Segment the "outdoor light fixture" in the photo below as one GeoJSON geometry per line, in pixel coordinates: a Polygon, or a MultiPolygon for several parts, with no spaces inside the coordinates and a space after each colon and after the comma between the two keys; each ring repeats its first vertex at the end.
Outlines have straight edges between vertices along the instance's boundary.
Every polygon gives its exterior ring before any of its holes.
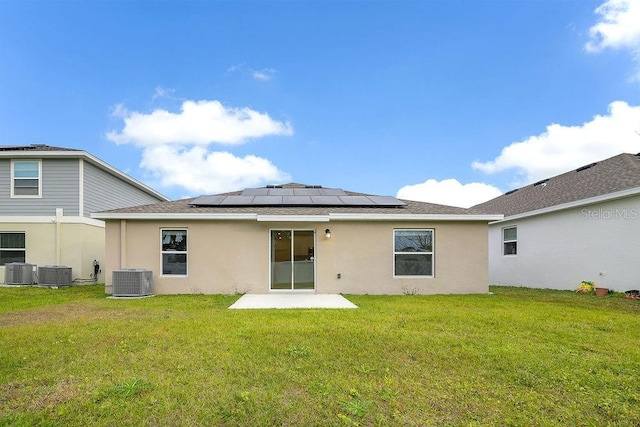
{"type": "Polygon", "coordinates": [[[325,236],[327,239],[331,238],[331,233],[330,229],[327,228],[325,231],[325,236]]]}

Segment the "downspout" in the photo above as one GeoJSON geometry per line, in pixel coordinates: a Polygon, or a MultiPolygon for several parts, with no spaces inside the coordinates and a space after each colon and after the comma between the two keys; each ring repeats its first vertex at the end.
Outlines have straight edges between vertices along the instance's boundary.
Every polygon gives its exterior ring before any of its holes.
{"type": "Polygon", "coordinates": [[[79,197],[78,204],[79,202],[78,211],[78,217],[84,217],[84,160],[79,158],[79,174],[78,178],[79,182],[79,197]]]}
{"type": "Polygon", "coordinates": [[[126,220],[122,219],[120,222],[120,269],[126,268],[126,220]]]}
{"type": "Polygon", "coordinates": [[[56,265],[61,265],[61,230],[63,218],[63,208],[56,208],[55,229],[55,253],[56,265]]]}

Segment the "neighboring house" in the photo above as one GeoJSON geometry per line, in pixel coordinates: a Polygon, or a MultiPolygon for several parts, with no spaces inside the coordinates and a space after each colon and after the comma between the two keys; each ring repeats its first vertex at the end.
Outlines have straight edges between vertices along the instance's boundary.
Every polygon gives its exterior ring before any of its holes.
{"type": "Polygon", "coordinates": [[[504,214],[505,219],[489,224],[489,283],[528,287],[562,289],[577,289],[583,280],[620,291],[640,288],[640,158],[640,154],[621,154],[509,192],[473,208],[489,212],[504,214]]]}
{"type": "Polygon", "coordinates": [[[84,151],[43,145],[0,146],[0,284],[5,279],[5,263],[19,262],[37,265],[61,265],[72,268],[72,278],[89,279],[93,273],[93,261],[104,262],[104,222],[90,217],[93,212],[167,200],[164,196],[84,151]]]}
{"type": "Polygon", "coordinates": [[[401,200],[387,196],[374,196],[317,186],[287,185],[247,189],[242,191],[101,212],[92,216],[106,222],[106,291],[112,293],[112,271],[124,269],[145,269],[151,271],[155,294],[199,293],[248,293],[295,292],[370,294],[488,293],[487,234],[489,221],[501,219],[503,215],[487,215],[478,210],[401,200]]]}

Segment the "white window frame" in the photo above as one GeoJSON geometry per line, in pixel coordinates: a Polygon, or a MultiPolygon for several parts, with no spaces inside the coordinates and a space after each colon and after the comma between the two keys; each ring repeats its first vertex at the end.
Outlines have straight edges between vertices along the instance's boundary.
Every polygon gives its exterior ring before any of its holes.
{"type": "Polygon", "coordinates": [[[188,227],[166,227],[160,229],[160,276],[163,277],[181,278],[188,277],[188,268],[189,260],[188,249],[189,245],[188,232],[188,227]],[[164,255],[170,255],[172,254],[183,254],[186,256],[185,269],[185,274],[164,274],[164,255]],[[163,246],[164,232],[169,231],[183,232],[187,241],[186,246],[186,250],[182,251],[172,250],[163,250],[163,246]]]}
{"type": "Polygon", "coordinates": [[[392,235],[392,264],[393,278],[404,279],[418,279],[435,278],[435,228],[403,228],[401,229],[394,229],[392,235]],[[395,237],[397,231],[427,231],[431,233],[431,252],[408,252],[396,251],[395,244],[395,237]],[[431,275],[396,275],[396,255],[409,254],[409,253],[427,255],[431,255],[431,275]]]}
{"type": "Polygon", "coordinates": [[[518,246],[517,241],[518,243],[517,232],[517,226],[509,226],[507,227],[503,227],[501,231],[502,245],[502,255],[505,256],[517,256],[518,252],[518,246]],[[507,239],[505,238],[505,234],[506,230],[510,230],[511,229],[515,229],[516,231],[516,238],[514,239],[507,239]],[[508,243],[515,243],[515,253],[508,253],[510,254],[505,253],[505,245],[508,243]]]}
{"type": "MultiPolygon", "coordinates": [[[[24,262],[26,262],[26,232],[16,231],[1,231],[0,235],[7,234],[20,234],[24,235],[24,241],[25,243],[23,248],[5,248],[0,246],[0,252],[7,251],[23,251],[24,253],[24,262]]],[[[6,264],[0,264],[0,266],[4,266],[6,264]]]]}
{"type": "Polygon", "coordinates": [[[13,159],[11,162],[11,198],[42,198],[42,159],[13,159]],[[25,162],[38,163],[38,195],[23,195],[15,194],[15,180],[21,178],[15,176],[15,163],[22,163],[25,162]]]}

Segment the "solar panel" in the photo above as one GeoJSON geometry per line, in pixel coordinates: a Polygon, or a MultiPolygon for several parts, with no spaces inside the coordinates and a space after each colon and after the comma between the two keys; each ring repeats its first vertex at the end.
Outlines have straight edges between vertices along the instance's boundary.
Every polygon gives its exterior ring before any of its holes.
{"type": "Polygon", "coordinates": [[[201,196],[197,198],[190,203],[190,205],[204,205],[208,206],[219,205],[226,197],[227,196],[217,195],[204,195],[206,196],[201,196]]]}
{"type": "Polygon", "coordinates": [[[405,206],[407,204],[392,196],[379,196],[371,195],[367,196],[372,202],[379,206],[405,206]]]}
{"type": "Polygon", "coordinates": [[[370,206],[375,205],[368,197],[364,196],[340,196],[340,197],[346,205],[353,206],[370,206]]]}
{"type": "Polygon", "coordinates": [[[259,196],[268,195],[268,189],[264,188],[250,188],[242,191],[241,195],[246,196],[259,196]]]}
{"type": "Polygon", "coordinates": [[[226,198],[219,204],[224,205],[243,206],[252,204],[254,197],[255,196],[249,196],[236,195],[232,196],[226,196],[226,198]]]}
{"type": "Polygon", "coordinates": [[[313,200],[313,201],[315,205],[322,206],[340,206],[344,205],[344,203],[339,197],[335,196],[314,196],[310,198],[313,200]]]}
{"type": "Polygon", "coordinates": [[[295,188],[297,189],[293,189],[294,195],[297,196],[313,196],[320,195],[319,190],[320,189],[306,188],[295,188]]]}
{"type": "Polygon", "coordinates": [[[283,204],[283,197],[287,196],[279,196],[261,195],[259,196],[255,196],[251,204],[252,205],[275,206],[283,204]]]}
{"type": "Polygon", "coordinates": [[[319,189],[319,194],[323,196],[344,196],[348,194],[343,190],[341,189],[326,188],[322,188],[324,189],[319,189]]]}
{"type": "Polygon", "coordinates": [[[283,199],[283,205],[288,206],[310,205],[314,205],[315,203],[313,201],[311,196],[284,196],[283,199]]]}
{"type": "Polygon", "coordinates": [[[293,189],[289,188],[283,189],[285,188],[275,188],[273,189],[268,189],[268,195],[287,196],[294,196],[293,189]]]}
{"type": "Polygon", "coordinates": [[[327,206],[378,207],[405,206],[405,203],[391,196],[350,195],[341,189],[333,189],[316,187],[290,188],[265,187],[245,189],[240,195],[209,195],[201,196],[193,200],[189,205],[198,206],[271,206],[275,207],[296,206],[327,206]]]}

